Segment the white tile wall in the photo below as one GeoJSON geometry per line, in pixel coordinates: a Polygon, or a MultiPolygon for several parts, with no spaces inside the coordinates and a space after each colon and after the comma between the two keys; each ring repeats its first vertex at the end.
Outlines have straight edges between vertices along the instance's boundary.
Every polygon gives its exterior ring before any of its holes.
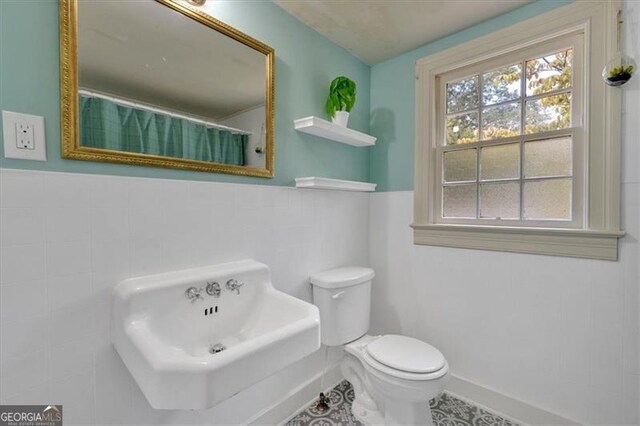
{"type": "Polygon", "coordinates": [[[65,424],[242,423],[286,396],[287,392],[319,372],[324,358],[319,353],[243,392],[214,409],[196,412],[159,411],[151,409],[109,342],[110,291],[117,282],[128,277],[202,265],[252,258],[270,265],[275,287],[310,302],[309,274],[337,266],[368,263],[368,195],[274,187],[67,174],[0,169],[0,290],[1,306],[0,329],[0,402],[5,403],[64,403],[65,424]]]}
{"type": "Polygon", "coordinates": [[[413,192],[376,193],[371,196],[370,262],[375,271],[372,308],[372,333],[403,333],[426,340],[440,349],[449,361],[453,374],[509,396],[574,420],[590,424],[638,424],[638,278],[640,223],[640,208],[637,202],[640,191],[640,182],[623,186],[626,201],[624,207],[626,235],[620,244],[620,261],[611,262],[422,246],[413,246],[411,229],[413,192]]]}

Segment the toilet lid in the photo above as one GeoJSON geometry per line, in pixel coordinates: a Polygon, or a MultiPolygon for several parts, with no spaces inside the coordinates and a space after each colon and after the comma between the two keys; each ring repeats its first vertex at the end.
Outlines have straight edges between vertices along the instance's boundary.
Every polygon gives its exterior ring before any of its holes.
{"type": "Polygon", "coordinates": [[[443,368],[445,364],[445,359],[440,351],[427,343],[411,337],[396,335],[387,335],[379,338],[366,346],[367,353],[378,362],[391,368],[411,373],[431,373],[439,370],[443,368]]]}

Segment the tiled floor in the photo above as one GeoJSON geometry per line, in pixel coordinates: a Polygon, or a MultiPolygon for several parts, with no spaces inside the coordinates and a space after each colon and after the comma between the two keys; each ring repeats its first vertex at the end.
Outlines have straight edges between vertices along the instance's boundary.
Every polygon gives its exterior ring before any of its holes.
{"type": "MultiPolygon", "coordinates": [[[[519,426],[515,423],[485,410],[467,403],[446,393],[444,393],[429,402],[435,426],[519,426]]],[[[315,410],[315,404],[293,417],[286,425],[291,426],[358,426],[363,425],[351,415],[351,404],[354,398],[354,393],[350,383],[345,380],[337,385],[329,394],[330,404],[330,410],[324,414],[315,410]]]]}

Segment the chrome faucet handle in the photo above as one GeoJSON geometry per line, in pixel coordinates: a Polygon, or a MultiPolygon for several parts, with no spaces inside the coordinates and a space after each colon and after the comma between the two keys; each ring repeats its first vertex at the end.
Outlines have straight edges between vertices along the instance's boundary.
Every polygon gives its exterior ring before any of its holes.
{"type": "Polygon", "coordinates": [[[216,298],[219,298],[221,294],[221,287],[219,283],[214,281],[211,281],[207,282],[206,290],[207,294],[216,298]]]}
{"type": "Polygon", "coordinates": [[[240,293],[240,289],[238,289],[244,285],[244,283],[240,282],[239,281],[234,279],[229,279],[226,284],[226,288],[231,291],[236,291],[239,296],[240,293]]]}
{"type": "Polygon", "coordinates": [[[203,290],[202,288],[197,288],[192,286],[188,288],[185,292],[185,297],[193,303],[194,303],[198,300],[203,300],[203,298],[201,294],[203,290]]]}

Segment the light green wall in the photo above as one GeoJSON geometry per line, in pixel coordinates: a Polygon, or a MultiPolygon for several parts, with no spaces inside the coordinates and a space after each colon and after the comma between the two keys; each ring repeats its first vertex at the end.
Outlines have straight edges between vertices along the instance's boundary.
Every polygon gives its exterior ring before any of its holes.
{"type": "Polygon", "coordinates": [[[417,59],[505,27],[569,3],[572,0],[540,0],[512,12],[490,20],[371,67],[367,66],[269,1],[231,1],[214,3],[214,16],[274,47],[276,52],[276,178],[266,179],[66,160],[60,159],[58,31],[57,0],[0,0],[0,109],[45,116],[48,161],[44,163],[0,158],[0,167],[90,173],[280,185],[289,186],[297,176],[319,176],[376,182],[378,191],[413,190],[414,120],[414,64],[417,59]],[[378,140],[374,148],[355,148],[294,132],[292,122],[295,118],[311,115],[324,116],[323,107],[328,85],[332,78],[342,74],[349,76],[358,83],[358,99],[350,118],[350,127],[373,134],[378,140]]]}
{"type": "Polygon", "coordinates": [[[292,185],[296,176],[321,176],[353,180],[368,180],[368,148],[357,148],[298,133],[293,130],[293,119],[311,115],[324,116],[323,107],[330,80],[339,75],[347,75],[358,83],[357,103],[350,116],[350,127],[367,132],[369,127],[370,67],[348,53],[270,2],[262,1],[213,2],[214,15],[223,21],[272,46],[276,53],[275,76],[275,111],[276,175],[274,179],[249,178],[227,175],[66,160],[60,159],[58,28],[58,4],[56,0],[0,0],[0,109],[45,116],[48,162],[5,159],[0,145],[0,167],[88,173],[281,185],[292,185]]]}
{"type": "Polygon", "coordinates": [[[370,175],[372,182],[377,183],[377,191],[413,190],[415,108],[415,61],[420,58],[438,52],[564,5],[571,2],[567,0],[540,0],[534,3],[449,36],[387,61],[373,66],[371,70],[371,133],[378,138],[376,145],[371,151],[370,162],[370,175]]]}

